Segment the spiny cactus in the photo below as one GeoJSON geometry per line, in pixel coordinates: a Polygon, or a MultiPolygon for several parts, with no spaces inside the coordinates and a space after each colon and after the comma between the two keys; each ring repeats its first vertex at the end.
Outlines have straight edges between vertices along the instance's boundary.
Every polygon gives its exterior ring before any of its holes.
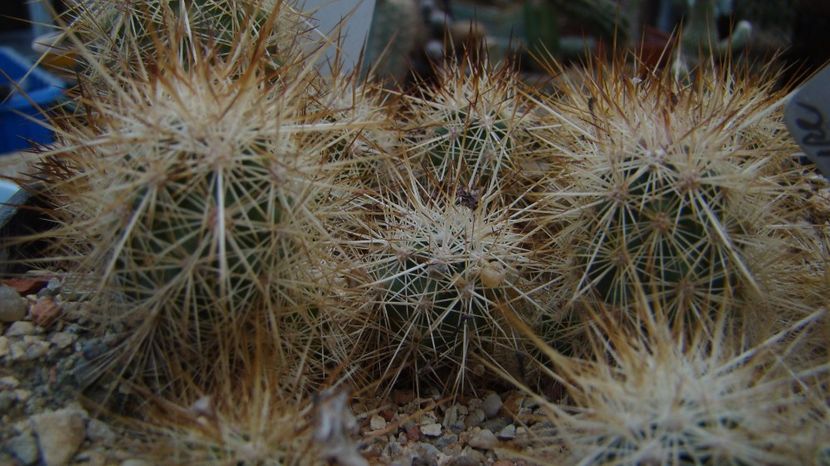
{"type": "Polygon", "coordinates": [[[366,319],[375,325],[380,336],[366,349],[373,352],[379,344],[383,374],[394,381],[407,365],[417,377],[433,377],[457,392],[469,378],[470,358],[473,353],[509,355],[513,361],[521,347],[514,334],[502,323],[500,307],[506,307],[522,314],[539,314],[538,304],[534,300],[534,282],[541,273],[536,256],[529,243],[530,232],[526,230],[527,212],[515,205],[502,206],[491,197],[482,197],[461,187],[444,189],[420,183],[411,173],[402,175],[400,184],[383,188],[380,193],[359,199],[366,213],[345,226],[345,244],[354,251],[344,260],[357,262],[352,271],[354,303],[373,316],[366,319]]]}
{"type": "MultiPolygon", "coordinates": [[[[420,89],[420,95],[408,98],[408,118],[404,132],[409,147],[408,154],[415,164],[422,163],[430,167],[439,180],[455,179],[467,189],[476,189],[488,193],[494,193],[517,181],[525,181],[522,171],[537,148],[530,132],[536,126],[530,102],[521,95],[516,73],[505,66],[493,67],[486,63],[475,63],[465,57],[447,64],[439,73],[437,86],[420,89]]],[[[517,190],[520,194],[527,183],[519,183],[517,190]]]]}
{"type": "Polygon", "coordinates": [[[262,329],[253,329],[246,339],[253,349],[245,358],[244,370],[233,373],[217,371],[218,384],[206,393],[203,386],[191,383],[184,384],[174,393],[163,396],[139,388],[134,391],[141,396],[145,409],[136,418],[115,420],[123,422],[123,426],[140,435],[142,442],[130,442],[128,437],[118,446],[143,460],[156,464],[239,464],[294,465],[310,464],[323,459],[312,446],[310,419],[312,406],[311,401],[300,396],[288,369],[290,365],[273,350],[273,342],[262,329]]]}
{"type": "Polygon", "coordinates": [[[71,46],[80,51],[85,69],[97,73],[96,66],[118,68],[120,72],[139,72],[138,68],[154,63],[156,48],[173,46],[170,41],[179,41],[174,47],[180,50],[208,49],[216,54],[229,56],[240,50],[239,42],[245,42],[249,48],[262,47],[265,51],[264,58],[276,67],[299,57],[303,41],[310,42],[304,33],[310,29],[302,15],[294,8],[292,3],[281,0],[156,0],[140,2],[124,2],[108,0],[95,0],[75,3],[65,15],[71,21],[64,32],[71,46]]]}
{"type": "MultiPolygon", "coordinates": [[[[790,246],[799,228],[803,209],[792,209],[802,195],[787,182],[791,174],[774,172],[791,164],[792,144],[781,144],[784,135],[780,120],[769,122],[783,96],[770,91],[771,82],[742,80],[728,69],[721,74],[701,74],[690,86],[674,82],[669,74],[633,76],[618,63],[585,73],[582,86],[565,85],[563,99],[545,106],[550,112],[549,124],[566,133],[554,150],[565,152],[571,167],[550,182],[547,197],[555,248],[571,258],[561,268],[572,282],[563,291],[564,299],[574,302],[581,297],[593,295],[607,303],[624,308],[631,302],[633,282],[642,282],[652,301],[659,301],[675,318],[709,322],[717,311],[736,312],[738,301],[759,303],[763,309],[774,301],[776,308],[805,311],[806,307],[770,293],[776,288],[760,280],[758,265],[749,259],[750,251],[765,250],[766,263],[782,273],[796,261],[790,246]],[[776,129],[762,135],[755,127],[761,123],[776,129]]],[[[750,319],[766,319],[758,308],[750,319]]],[[[804,294],[822,293],[814,288],[804,294]]],[[[773,273],[763,274],[774,281],[773,273]]]]}
{"type": "MultiPolygon", "coordinates": [[[[246,335],[252,327],[267,327],[276,339],[296,330],[312,337],[325,318],[319,310],[319,290],[328,276],[320,276],[314,238],[322,232],[319,225],[326,212],[336,212],[343,196],[331,194],[338,190],[331,182],[343,165],[331,165],[320,157],[335,131],[348,141],[356,123],[323,122],[319,112],[310,111],[306,90],[314,73],[298,73],[294,81],[271,82],[261,50],[251,50],[247,60],[191,55],[174,44],[156,51],[161,68],[145,79],[109,76],[120,84],[107,93],[78,101],[85,111],[67,119],[52,158],[56,164],[72,163],[74,174],[47,187],[46,195],[59,200],[58,213],[64,224],[54,233],[57,250],[78,260],[80,274],[91,274],[97,282],[97,317],[104,326],[120,322],[131,329],[114,356],[131,377],[164,385],[184,376],[210,383],[211,373],[224,364],[233,366],[247,347],[246,335]]],[[[314,357],[333,357],[318,350],[314,357]]]]}
{"type": "Polygon", "coordinates": [[[637,305],[644,327],[633,332],[621,326],[612,313],[601,311],[594,315],[589,342],[590,354],[582,359],[565,357],[545,344],[539,337],[531,336],[547,356],[547,374],[566,387],[568,397],[563,404],[547,400],[526,388],[527,392],[536,398],[554,428],[550,434],[531,441],[523,456],[542,463],[620,465],[649,464],[697,465],[800,464],[820,464],[822,454],[826,455],[826,404],[819,383],[826,378],[829,367],[819,359],[813,359],[811,367],[795,372],[786,362],[790,352],[798,350],[797,341],[823,317],[824,311],[815,313],[768,340],[745,351],[736,350],[722,319],[711,332],[699,332],[689,339],[670,330],[661,310],[637,305]]]}

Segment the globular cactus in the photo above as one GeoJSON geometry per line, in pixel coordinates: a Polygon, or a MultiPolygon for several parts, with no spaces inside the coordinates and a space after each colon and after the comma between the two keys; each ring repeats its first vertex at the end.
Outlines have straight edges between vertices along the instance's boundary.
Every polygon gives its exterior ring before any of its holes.
{"type": "MultiPolygon", "coordinates": [[[[319,225],[328,212],[337,212],[343,196],[332,181],[344,164],[330,164],[321,157],[334,132],[351,141],[356,121],[341,124],[322,120],[318,112],[309,112],[308,87],[315,77],[312,71],[296,74],[294,80],[271,81],[261,50],[250,50],[246,60],[195,55],[175,47],[157,49],[162,67],[145,79],[109,76],[119,84],[103,95],[95,94],[75,102],[85,110],[66,117],[51,157],[53,166],[69,167],[67,176],[46,185],[44,194],[57,201],[56,214],[62,224],[52,233],[56,256],[76,260],[77,275],[94,279],[96,319],[104,326],[119,324],[129,332],[111,356],[133,380],[171,387],[179,379],[194,379],[209,385],[220,366],[230,374],[248,349],[247,334],[254,328],[266,328],[277,342],[298,331],[307,339],[297,351],[308,351],[308,341],[315,340],[318,358],[337,358],[322,348],[319,338],[325,319],[318,287],[324,287],[329,273],[318,266],[325,252],[314,240],[324,233],[319,225]]],[[[303,365],[323,369],[319,359],[307,358],[303,365]]],[[[291,351],[278,344],[275,351],[291,351]]]]}
{"type": "Polygon", "coordinates": [[[822,318],[823,311],[816,312],[746,351],[737,349],[722,319],[708,331],[701,331],[688,338],[671,331],[661,311],[638,303],[637,310],[643,323],[640,329],[628,330],[610,312],[595,312],[586,346],[591,349],[584,358],[568,358],[546,345],[540,338],[532,336],[546,356],[547,374],[567,388],[567,401],[547,400],[530,390],[553,427],[549,433],[530,440],[522,456],[541,463],[621,465],[652,464],[744,465],[751,464],[821,464],[823,454],[826,460],[827,407],[820,383],[826,379],[829,366],[820,359],[814,359],[809,367],[796,372],[785,362],[790,353],[799,350],[797,343],[822,318]]]}
{"type": "Polygon", "coordinates": [[[351,299],[373,323],[376,336],[364,351],[379,356],[382,379],[394,382],[407,367],[416,380],[424,376],[457,392],[469,381],[475,355],[516,362],[516,352],[523,353],[522,345],[501,318],[501,308],[505,307],[530,318],[540,312],[535,299],[534,281],[542,275],[538,261],[530,245],[530,232],[526,231],[527,212],[514,206],[502,206],[492,198],[481,197],[460,187],[445,189],[420,183],[411,173],[402,176],[400,184],[383,188],[378,194],[364,196],[361,201],[366,214],[345,225],[344,245],[353,251],[343,260],[353,261],[351,299]]]}
{"type": "Polygon", "coordinates": [[[420,95],[409,97],[406,111],[409,117],[405,124],[404,133],[408,147],[406,155],[415,164],[424,164],[439,180],[454,179],[468,189],[476,189],[488,193],[496,193],[509,186],[520,194],[529,184],[525,170],[540,150],[531,132],[537,125],[532,109],[534,104],[523,96],[517,75],[507,66],[494,67],[485,62],[477,63],[466,57],[449,62],[438,73],[438,82],[435,86],[420,89],[420,95]]]}
{"type": "MultiPolygon", "coordinates": [[[[623,309],[632,301],[632,283],[641,282],[653,302],[659,302],[675,318],[709,323],[720,312],[730,312],[738,319],[778,321],[780,309],[790,309],[797,316],[808,311],[807,301],[775,294],[775,270],[783,277],[798,269],[810,275],[794,247],[802,229],[803,208],[794,208],[802,194],[791,186],[793,144],[788,142],[777,110],[781,95],[771,91],[771,81],[743,81],[728,68],[722,73],[701,73],[693,84],[676,83],[668,73],[631,75],[618,63],[600,67],[584,75],[583,84],[563,86],[564,99],[544,107],[551,110],[548,126],[560,128],[564,135],[555,148],[570,160],[569,168],[551,179],[547,195],[552,240],[565,263],[557,264],[571,283],[562,290],[563,299],[572,303],[591,296],[623,309]],[[763,268],[756,251],[764,251],[763,268]],[[766,312],[772,302],[778,311],[766,312]]],[[[821,289],[803,290],[805,295],[822,295],[821,289]]]]}
{"type": "Polygon", "coordinates": [[[156,0],[141,2],[117,2],[109,0],[94,0],[75,3],[64,16],[70,22],[63,32],[68,45],[78,51],[85,71],[93,74],[103,72],[96,67],[117,68],[120,73],[141,73],[141,67],[151,65],[158,56],[154,51],[160,47],[174,47],[180,50],[209,50],[215,54],[227,56],[240,49],[239,42],[246,43],[248,48],[260,47],[266,50],[262,58],[277,67],[301,56],[301,48],[312,43],[306,33],[310,29],[301,13],[289,2],[281,0],[156,0]]]}

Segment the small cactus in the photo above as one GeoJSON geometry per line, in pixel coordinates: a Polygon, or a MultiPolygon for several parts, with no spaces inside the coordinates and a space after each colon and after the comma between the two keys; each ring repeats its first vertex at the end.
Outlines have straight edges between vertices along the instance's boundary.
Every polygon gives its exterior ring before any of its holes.
{"type": "Polygon", "coordinates": [[[566,387],[569,402],[548,401],[527,388],[528,394],[536,398],[554,429],[529,445],[523,457],[545,464],[705,464],[817,464],[826,447],[827,408],[820,383],[827,378],[828,366],[819,359],[813,359],[809,367],[796,372],[784,361],[797,349],[793,342],[802,337],[823,318],[823,311],[816,312],[756,346],[743,351],[736,349],[722,320],[709,332],[698,332],[688,339],[671,331],[661,311],[639,304],[635,307],[644,325],[638,330],[628,330],[608,311],[595,312],[586,346],[590,352],[584,358],[568,358],[545,344],[537,337],[531,336],[547,357],[547,374],[566,387]]]}
{"type": "MultiPolygon", "coordinates": [[[[796,257],[791,253],[803,216],[800,209],[790,209],[802,195],[786,181],[791,177],[793,144],[782,144],[782,122],[771,117],[780,96],[770,92],[769,83],[741,81],[732,74],[700,76],[691,86],[674,82],[668,73],[640,78],[626,74],[618,63],[585,76],[584,88],[565,86],[565,102],[544,107],[556,109],[548,123],[579,137],[565,135],[556,149],[566,152],[570,167],[550,182],[546,197],[553,221],[550,227],[557,250],[570,255],[569,263],[557,265],[571,280],[562,297],[572,303],[590,295],[623,309],[631,302],[634,282],[641,282],[652,300],[661,303],[673,317],[709,323],[720,311],[738,313],[746,302],[758,303],[753,319],[759,319],[769,303],[803,313],[808,308],[798,301],[789,302],[771,293],[777,287],[762,281],[755,251],[763,249],[770,264],[786,277],[796,257]],[[776,129],[761,135],[756,126],[776,129]]],[[[762,274],[774,281],[773,273],[762,274]]]]}
{"type": "Polygon", "coordinates": [[[472,354],[489,355],[520,350],[520,343],[502,321],[500,308],[504,306],[523,314],[539,311],[534,299],[533,281],[540,274],[539,265],[528,243],[529,235],[523,229],[527,214],[514,206],[501,207],[491,198],[481,198],[460,188],[445,191],[420,184],[411,174],[402,176],[401,184],[386,188],[378,194],[364,199],[366,213],[360,225],[348,228],[352,239],[346,242],[353,250],[358,264],[352,274],[361,285],[356,286],[358,305],[377,316],[371,318],[380,334],[382,363],[384,376],[396,379],[404,364],[409,364],[415,374],[431,376],[457,391],[468,381],[472,354]]]}
{"type": "Polygon", "coordinates": [[[312,111],[306,88],[316,75],[298,73],[295,81],[271,82],[262,50],[251,50],[247,60],[189,55],[189,51],[177,49],[175,40],[171,48],[155,50],[164,66],[146,79],[109,77],[120,84],[104,95],[78,101],[85,111],[66,118],[52,160],[57,165],[71,164],[75,173],[46,187],[47,195],[59,201],[57,212],[64,224],[54,233],[56,248],[79,262],[79,274],[90,274],[99,283],[95,299],[102,325],[124,324],[130,331],[113,355],[132,379],[164,385],[185,375],[209,384],[217,365],[235,366],[248,345],[244,336],[252,326],[266,327],[277,340],[295,331],[313,338],[323,321],[318,290],[328,276],[320,276],[318,264],[323,253],[315,242],[324,212],[338,212],[339,199],[347,199],[332,182],[345,164],[330,164],[319,156],[332,139],[352,140],[360,123],[324,121],[320,111],[312,111]]]}
{"type": "MultiPolygon", "coordinates": [[[[464,185],[466,189],[477,189],[487,193],[501,192],[501,188],[523,179],[522,168],[536,151],[537,147],[531,133],[536,124],[529,99],[522,97],[516,74],[507,67],[492,67],[486,63],[475,63],[465,56],[449,63],[439,71],[438,85],[420,90],[420,95],[409,98],[407,111],[411,118],[406,122],[405,133],[409,147],[407,156],[414,158],[414,162],[428,164],[439,180],[452,179],[464,185]]],[[[526,187],[526,183],[519,183],[518,192],[526,187]]]]}
{"type": "Polygon", "coordinates": [[[177,0],[156,0],[140,2],[115,2],[107,0],[75,2],[65,16],[71,21],[64,33],[73,47],[80,51],[84,68],[100,74],[99,66],[117,69],[121,72],[141,73],[141,67],[151,65],[159,56],[155,51],[160,47],[172,47],[192,54],[197,49],[206,49],[215,54],[226,56],[240,50],[239,43],[244,42],[249,48],[262,47],[265,51],[263,57],[276,68],[298,56],[304,40],[308,42],[305,32],[309,29],[300,13],[289,2],[281,0],[197,0],[185,2],[177,0]],[[170,44],[174,39],[179,43],[170,44]]]}

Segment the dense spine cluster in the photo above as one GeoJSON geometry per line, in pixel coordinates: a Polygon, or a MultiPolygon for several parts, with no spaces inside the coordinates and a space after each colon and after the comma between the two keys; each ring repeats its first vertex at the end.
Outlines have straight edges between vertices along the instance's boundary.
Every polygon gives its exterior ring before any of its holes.
{"type": "MultiPolygon", "coordinates": [[[[56,228],[30,239],[49,241],[45,259],[65,269],[66,284],[88,300],[101,332],[120,331],[120,344],[100,362],[101,373],[115,374],[160,408],[142,419],[170,461],[297,464],[334,457],[311,448],[310,399],[328,387],[348,384],[367,399],[405,384],[435,387],[449,397],[473,391],[494,372],[540,399],[558,433],[520,455],[563,464],[792,464],[819,460],[826,426],[827,318],[816,310],[827,303],[828,252],[826,183],[797,162],[780,118],[783,98],[767,78],[747,78],[726,63],[717,71],[698,70],[691,81],[677,81],[669,71],[639,70],[621,60],[572,73],[550,66],[551,84],[530,88],[508,67],[462,57],[440,65],[435,84],[421,83],[411,95],[384,90],[330,64],[331,75],[321,75],[314,66],[325,47],[308,37],[304,14],[286,1],[222,0],[127,2],[79,2],[64,35],[80,56],[79,81],[62,113],[53,118],[58,142],[46,152],[32,189],[52,203],[56,228]],[[548,400],[531,389],[554,381],[566,387],[564,399],[548,400]]],[[[350,446],[340,453],[363,465],[350,446]]]]}

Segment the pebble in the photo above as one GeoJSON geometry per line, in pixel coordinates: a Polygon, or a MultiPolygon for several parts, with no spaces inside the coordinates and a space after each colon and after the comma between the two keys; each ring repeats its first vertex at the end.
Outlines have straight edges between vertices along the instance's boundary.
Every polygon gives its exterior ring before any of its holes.
{"type": "Polygon", "coordinates": [[[473,432],[468,442],[471,447],[484,450],[491,449],[498,444],[498,440],[491,430],[486,429],[482,429],[473,432]]]}
{"type": "Polygon", "coordinates": [[[36,324],[43,327],[49,327],[59,316],[61,312],[61,308],[60,307],[51,296],[45,296],[37,299],[37,301],[32,305],[30,310],[32,321],[36,324]]]}
{"type": "Polygon", "coordinates": [[[117,437],[114,431],[105,423],[96,419],[90,419],[87,421],[86,432],[86,436],[90,441],[102,443],[111,445],[116,441],[117,437]]]}
{"type": "Polygon", "coordinates": [[[487,418],[491,418],[496,416],[499,412],[502,406],[502,401],[500,397],[497,393],[491,393],[486,396],[482,403],[482,408],[487,418]]]}
{"type": "Polygon", "coordinates": [[[448,433],[435,440],[434,444],[437,448],[441,450],[445,450],[449,446],[456,443],[458,440],[458,435],[452,433],[448,433]]]}
{"type": "Polygon", "coordinates": [[[47,466],[58,466],[68,464],[85,438],[85,432],[84,417],[79,410],[65,408],[60,410],[38,414],[30,419],[33,428],[37,434],[40,450],[43,456],[43,463],[47,466]]]}
{"type": "Polygon", "coordinates": [[[498,432],[497,437],[503,440],[510,440],[516,438],[516,425],[510,424],[505,427],[498,432]]]}
{"type": "Polygon", "coordinates": [[[24,465],[28,466],[36,463],[39,456],[36,439],[31,432],[27,431],[12,438],[5,443],[5,449],[24,465]]]}
{"type": "MultiPolygon", "coordinates": [[[[24,340],[24,344],[27,344],[25,351],[25,360],[34,360],[39,358],[47,354],[50,347],[50,343],[39,339],[33,339],[28,341],[24,340]]],[[[26,339],[31,338],[29,337],[25,337],[26,339]]]]}
{"type": "Polygon", "coordinates": [[[26,350],[29,345],[22,341],[17,341],[10,344],[9,358],[13,361],[17,361],[25,359],[26,355],[26,350]]]}
{"type": "Polygon", "coordinates": [[[387,421],[383,417],[379,415],[373,415],[370,420],[370,429],[374,431],[383,429],[387,426],[387,421]]]}
{"type": "Polygon", "coordinates": [[[35,326],[31,322],[25,321],[17,321],[10,326],[6,332],[6,337],[17,337],[36,334],[36,330],[35,326]]]}
{"type": "Polygon", "coordinates": [[[464,423],[467,428],[470,428],[478,426],[487,418],[483,410],[478,408],[472,410],[466,417],[464,423]]]}
{"type": "Polygon", "coordinates": [[[10,353],[10,347],[8,338],[4,336],[0,336],[0,357],[4,357],[10,353]]]}
{"type": "Polygon", "coordinates": [[[479,425],[483,429],[487,429],[493,432],[498,432],[511,423],[511,421],[507,418],[499,416],[489,419],[479,425]]]}
{"type": "Polygon", "coordinates": [[[20,382],[16,377],[12,376],[5,376],[0,378],[0,389],[14,389],[19,386],[20,382]]]}
{"type": "Polygon", "coordinates": [[[448,464],[448,466],[479,466],[485,463],[485,458],[480,453],[473,450],[465,451],[464,453],[453,458],[451,460],[448,464]]]}
{"type": "Polygon", "coordinates": [[[418,443],[415,449],[419,452],[419,456],[429,464],[435,464],[437,459],[442,453],[433,445],[429,443],[418,443]]]}
{"type": "Polygon", "coordinates": [[[82,344],[81,352],[82,352],[84,358],[88,360],[93,360],[102,355],[108,350],[108,346],[100,339],[96,338],[87,341],[82,344]]]}
{"type": "Polygon", "coordinates": [[[63,332],[56,332],[49,336],[49,341],[54,344],[57,348],[62,350],[72,345],[76,341],[78,337],[76,334],[63,332]]]}
{"type": "Polygon", "coordinates": [[[26,317],[28,306],[27,301],[19,295],[15,289],[4,285],[0,285],[0,321],[5,322],[16,322],[21,320],[26,317]]]}
{"type": "MultiPolygon", "coordinates": [[[[396,456],[400,454],[403,450],[401,443],[401,437],[399,434],[396,438],[394,434],[390,434],[387,438],[386,446],[387,450],[387,454],[390,456],[396,456]]],[[[406,437],[403,437],[404,444],[406,441],[406,437]]]]}
{"type": "Polygon", "coordinates": [[[458,405],[451,405],[446,411],[442,420],[442,425],[446,428],[450,428],[451,425],[456,424],[459,420],[460,416],[459,407],[458,405]]]}
{"type": "Polygon", "coordinates": [[[435,423],[429,423],[431,424],[421,425],[420,427],[421,433],[428,437],[437,437],[441,435],[442,429],[441,424],[435,423]]]}

